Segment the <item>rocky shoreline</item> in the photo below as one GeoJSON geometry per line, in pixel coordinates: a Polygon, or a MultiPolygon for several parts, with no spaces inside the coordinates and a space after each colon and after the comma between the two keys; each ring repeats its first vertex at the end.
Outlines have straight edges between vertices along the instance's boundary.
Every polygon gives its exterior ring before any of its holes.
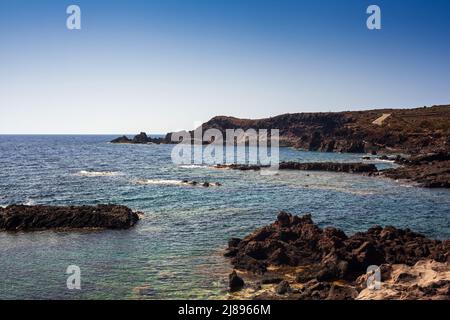
{"type": "Polygon", "coordinates": [[[127,229],[132,227],[138,222],[140,213],[134,212],[128,207],[120,205],[75,206],[53,206],[37,205],[33,206],[19,205],[11,205],[5,208],[0,208],[0,231],[32,231],[52,229],[90,229],[94,228],[103,229],[127,229]]]}
{"type": "MultiPolygon", "coordinates": [[[[290,161],[286,162],[280,162],[279,166],[279,170],[293,170],[316,171],[342,172],[349,173],[374,173],[378,171],[374,164],[356,163],[321,162],[305,163],[290,161]]],[[[228,165],[216,165],[215,168],[222,169],[229,169],[245,171],[258,171],[265,168],[267,168],[270,166],[258,165],[234,164],[228,165]]]]}
{"type": "Polygon", "coordinates": [[[281,211],[275,222],[259,229],[242,239],[234,238],[230,239],[225,256],[230,258],[235,271],[230,275],[230,291],[234,293],[229,297],[240,299],[331,299],[335,300],[350,299],[450,299],[450,239],[443,241],[429,239],[408,229],[402,230],[389,226],[383,228],[379,226],[374,227],[365,232],[359,232],[349,237],[342,231],[332,227],[322,229],[313,222],[310,215],[299,217],[281,211]],[[382,288],[373,292],[366,287],[367,268],[372,265],[380,266],[382,288]]]}
{"type": "Polygon", "coordinates": [[[411,157],[407,159],[403,158],[398,158],[394,161],[401,166],[397,168],[384,170],[380,174],[389,178],[397,180],[404,180],[417,183],[420,187],[435,188],[450,188],[450,151],[439,151],[437,152],[423,154],[411,157]]]}
{"type": "MultiPolygon", "coordinates": [[[[431,153],[408,158],[397,156],[389,157],[385,155],[379,158],[363,157],[364,160],[378,159],[392,161],[400,166],[395,168],[380,170],[373,164],[363,163],[359,162],[351,163],[322,162],[304,163],[291,161],[279,163],[279,170],[294,170],[317,171],[339,172],[363,174],[370,176],[382,176],[396,180],[402,180],[417,184],[417,186],[428,188],[450,188],[450,152],[441,152],[431,153]]],[[[216,165],[215,168],[222,169],[228,169],[246,171],[259,171],[270,166],[258,165],[234,164],[225,165],[216,165]]]]}

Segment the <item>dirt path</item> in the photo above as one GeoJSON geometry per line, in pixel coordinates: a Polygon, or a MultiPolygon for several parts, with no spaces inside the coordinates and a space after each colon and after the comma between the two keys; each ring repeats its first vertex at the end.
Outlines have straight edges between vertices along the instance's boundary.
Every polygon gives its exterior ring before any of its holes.
{"type": "Polygon", "coordinates": [[[378,125],[382,126],[381,125],[383,124],[384,120],[385,120],[390,116],[392,115],[389,113],[383,113],[381,117],[378,118],[371,123],[378,125]]]}

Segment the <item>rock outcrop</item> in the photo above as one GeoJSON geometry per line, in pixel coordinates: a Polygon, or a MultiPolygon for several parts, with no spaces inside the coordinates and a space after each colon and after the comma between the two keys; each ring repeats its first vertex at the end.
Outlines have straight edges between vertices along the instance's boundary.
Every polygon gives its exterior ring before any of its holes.
{"type": "MultiPolygon", "coordinates": [[[[279,165],[279,170],[294,170],[317,171],[344,172],[347,173],[374,173],[378,171],[374,164],[358,163],[345,163],[323,162],[305,163],[289,161],[290,162],[281,162],[279,165]]],[[[256,165],[236,164],[224,165],[216,165],[215,168],[224,169],[229,169],[247,171],[258,171],[264,168],[266,168],[269,166],[261,165],[256,165]]]]}
{"type": "MultiPolygon", "coordinates": [[[[428,259],[444,263],[450,263],[450,240],[442,241],[429,239],[408,229],[404,230],[389,226],[383,228],[379,226],[374,227],[365,232],[359,232],[349,237],[342,231],[332,227],[322,229],[313,223],[310,215],[299,217],[280,211],[276,222],[257,230],[243,239],[234,238],[230,240],[225,256],[230,257],[234,268],[263,276],[269,274],[271,278],[279,278],[291,282],[292,290],[291,298],[307,299],[348,298],[354,299],[358,295],[357,288],[357,279],[364,274],[370,265],[401,264],[412,266],[421,260],[428,259]],[[342,281],[338,286],[335,281],[342,281]]],[[[260,298],[268,297],[266,293],[260,298]]]]}
{"type": "Polygon", "coordinates": [[[130,139],[126,136],[122,136],[112,140],[111,143],[124,144],[167,144],[172,142],[168,140],[167,136],[163,138],[154,138],[147,136],[146,132],[141,132],[141,133],[133,137],[133,139],[130,139]]]}
{"type": "Polygon", "coordinates": [[[90,228],[113,229],[127,229],[135,225],[139,219],[139,215],[126,206],[118,205],[77,206],[52,206],[38,205],[34,206],[16,205],[11,205],[5,208],[0,208],[0,230],[13,231],[29,231],[51,229],[77,229],[90,228]]]}
{"type": "Polygon", "coordinates": [[[450,151],[438,151],[440,152],[429,153],[411,157],[408,159],[400,158],[395,161],[402,165],[397,168],[385,170],[379,173],[386,177],[398,180],[405,180],[414,182],[423,187],[434,188],[450,188],[450,151]]]}

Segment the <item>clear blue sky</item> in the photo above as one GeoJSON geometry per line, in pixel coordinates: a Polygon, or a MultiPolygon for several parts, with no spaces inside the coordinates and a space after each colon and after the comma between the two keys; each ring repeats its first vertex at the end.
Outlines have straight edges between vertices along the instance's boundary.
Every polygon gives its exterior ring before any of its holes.
{"type": "Polygon", "coordinates": [[[143,130],[154,133],[191,128],[215,115],[228,115],[250,118],[258,118],[289,112],[334,111],[389,107],[409,107],[450,103],[450,0],[344,0],[181,0],[135,1],[65,0],[43,1],[0,0],[0,133],[133,133],[143,130]],[[380,5],[382,12],[382,31],[371,31],[366,28],[366,8],[371,4],[380,5]],[[66,7],[71,4],[80,5],[82,13],[82,30],[66,30],[66,7]]]}

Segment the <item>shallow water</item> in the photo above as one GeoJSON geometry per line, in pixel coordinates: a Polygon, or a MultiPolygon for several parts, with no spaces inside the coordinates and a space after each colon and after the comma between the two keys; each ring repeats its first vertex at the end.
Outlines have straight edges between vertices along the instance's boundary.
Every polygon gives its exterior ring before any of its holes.
{"type": "MultiPolygon", "coordinates": [[[[171,145],[116,145],[107,143],[114,136],[0,136],[0,206],[15,203],[38,204],[86,204],[109,203],[123,204],[146,214],[134,229],[122,231],[5,233],[0,231],[0,299],[25,298],[62,298],[66,299],[91,298],[111,299],[214,298],[224,296],[229,262],[220,256],[230,236],[242,236],[258,227],[273,221],[278,211],[283,210],[298,214],[311,213],[314,220],[322,226],[332,225],[343,229],[348,233],[364,230],[375,224],[407,227],[435,238],[450,238],[450,190],[417,188],[407,184],[386,179],[339,173],[292,171],[282,171],[276,175],[264,176],[258,173],[216,169],[202,166],[175,166],[170,159],[171,145]],[[73,264],[80,266],[82,275],[82,290],[69,291],[66,287],[66,267],[73,264]],[[219,182],[223,185],[207,188],[179,184],[182,179],[201,181],[219,182]]],[[[281,160],[314,161],[361,161],[361,155],[309,152],[281,148],[281,160]]],[[[392,166],[386,162],[376,162],[379,167],[392,166]]]]}

